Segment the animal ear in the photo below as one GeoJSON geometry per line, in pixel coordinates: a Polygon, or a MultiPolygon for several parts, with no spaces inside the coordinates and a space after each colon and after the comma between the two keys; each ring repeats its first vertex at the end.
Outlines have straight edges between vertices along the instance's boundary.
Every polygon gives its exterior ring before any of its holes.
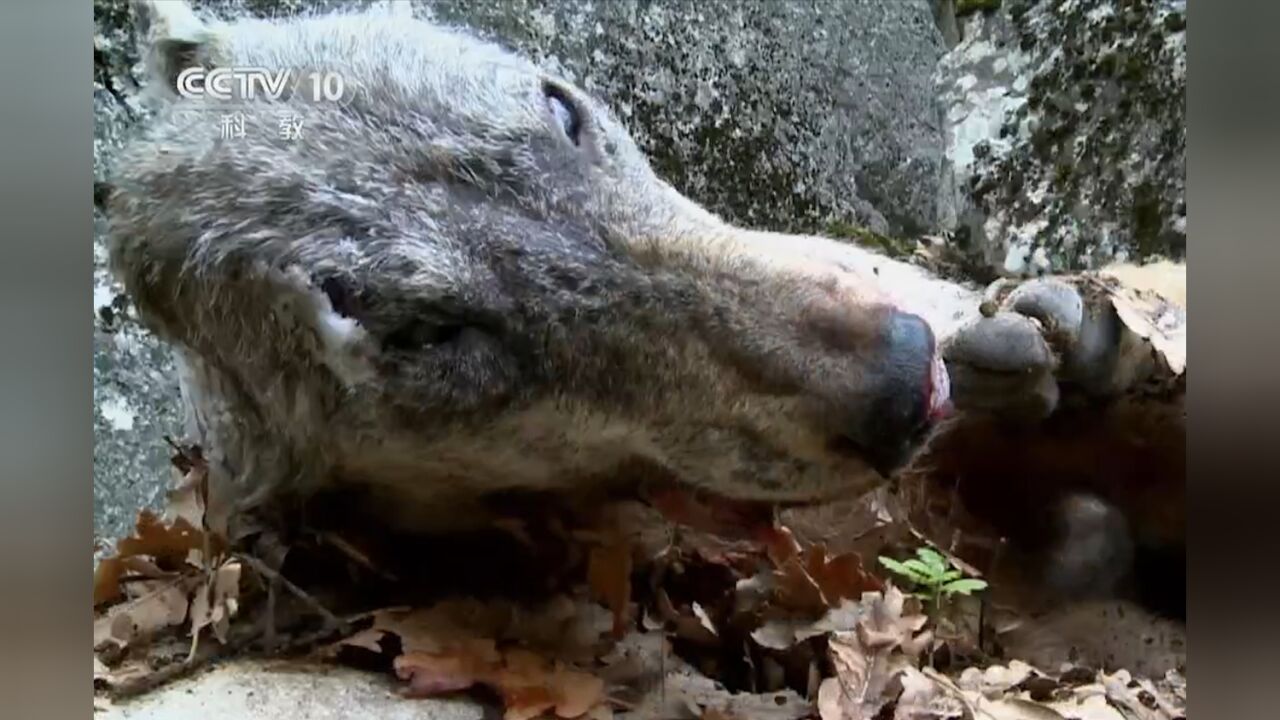
{"type": "Polygon", "coordinates": [[[144,39],[143,46],[147,75],[146,85],[153,96],[169,100],[177,98],[176,87],[178,74],[188,67],[208,67],[216,63],[219,53],[220,25],[202,20],[185,0],[134,0],[133,5],[136,27],[144,39]]]}

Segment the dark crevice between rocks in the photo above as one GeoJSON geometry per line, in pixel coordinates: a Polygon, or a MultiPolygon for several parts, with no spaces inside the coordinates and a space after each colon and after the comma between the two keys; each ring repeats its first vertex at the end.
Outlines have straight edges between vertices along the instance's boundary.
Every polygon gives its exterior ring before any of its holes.
{"type": "Polygon", "coordinates": [[[962,17],[977,12],[991,12],[1000,9],[1002,5],[1002,0],[955,0],[955,13],[957,17],[962,17]]]}

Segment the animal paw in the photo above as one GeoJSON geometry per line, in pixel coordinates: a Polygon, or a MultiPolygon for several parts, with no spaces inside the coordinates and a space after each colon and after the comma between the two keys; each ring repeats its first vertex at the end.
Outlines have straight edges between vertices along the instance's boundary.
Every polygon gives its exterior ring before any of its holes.
{"type": "Polygon", "coordinates": [[[1036,420],[1052,414],[1065,395],[1092,401],[1114,397],[1144,381],[1158,370],[1149,340],[1139,336],[1123,321],[1106,287],[1089,276],[1038,278],[1023,282],[1000,280],[987,289],[982,317],[959,330],[943,343],[943,355],[951,377],[953,403],[958,409],[1036,420]]]}

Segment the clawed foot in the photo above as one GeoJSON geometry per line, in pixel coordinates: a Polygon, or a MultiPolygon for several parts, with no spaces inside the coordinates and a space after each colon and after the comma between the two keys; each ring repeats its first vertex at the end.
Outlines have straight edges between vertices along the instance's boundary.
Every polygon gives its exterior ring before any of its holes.
{"type": "Polygon", "coordinates": [[[943,342],[943,354],[951,376],[953,402],[958,409],[1033,420],[1052,414],[1066,394],[1097,400],[1116,396],[1141,382],[1155,370],[1151,346],[1124,325],[1107,292],[1082,290],[1085,285],[1058,278],[1041,278],[1019,283],[999,281],[989,288],[981,317],[943,342]]]}

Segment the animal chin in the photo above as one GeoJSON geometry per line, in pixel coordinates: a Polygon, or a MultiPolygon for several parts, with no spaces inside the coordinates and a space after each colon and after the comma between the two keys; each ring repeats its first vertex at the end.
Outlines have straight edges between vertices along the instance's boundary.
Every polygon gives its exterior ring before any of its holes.
{"type": "Polygon", "coordinates": [[[689,484],[676,482],[652,483],[642,491],[643,498],[670,521],[728,539],[758,540],[771,536],[776,526],[776,512],[779,505],[773,502],[733,499],[689,484]]]}

